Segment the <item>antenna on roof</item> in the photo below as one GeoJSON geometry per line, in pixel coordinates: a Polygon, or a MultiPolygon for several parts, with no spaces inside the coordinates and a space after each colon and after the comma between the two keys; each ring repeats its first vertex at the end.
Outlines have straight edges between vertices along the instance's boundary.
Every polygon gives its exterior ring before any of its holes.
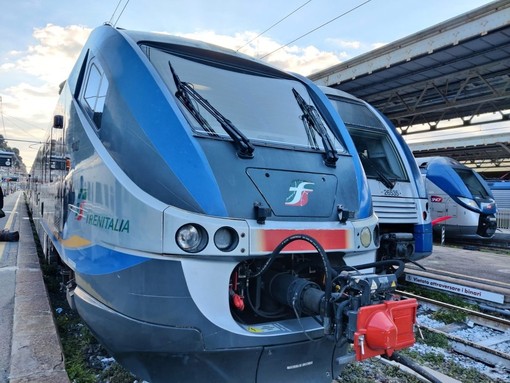
{"type": "Polygon", "coordinates": [[[113,21],[115,16],[123,0],[119,0],[115,9],[110,19],[107,24],[112,25],[114,28],[122,15],[128,4],[130,0],[126,0],[126,1],[122,9],[116,19],[114,23],[113,21]]]}

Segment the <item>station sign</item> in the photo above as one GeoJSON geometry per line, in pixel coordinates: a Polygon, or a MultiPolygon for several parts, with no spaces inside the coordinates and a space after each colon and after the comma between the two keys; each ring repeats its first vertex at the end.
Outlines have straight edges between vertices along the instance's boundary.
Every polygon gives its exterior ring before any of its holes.
{"type": "Polygon", "coordinates": [[[66,170],[66,159],[61,157],[53,157],[53,155],[50,159],[50,169],[53,170],[66,170]]]}
{"type": "Polygon", "coordinates": [[[4,152],[0,152],[0,166],[5,167],[12,167],[13,163],[13,157],[14,153],[4,152]]]}
{"type": "Polygon", "coordinates": [[[3,176],[2,178],[2,182],[17,182],[19,179],[19,177],[15,176],[3,176]]]}
{"type": "Polygon", "coordinates": [[[418,284],[423,286],[470,297],[475,299],[488,301],[491,302],[503,304],[505,298],[503,294],[491,292],[474,287],[448,282],[442,280],[426,277],[416,275],[406,272],[405,277],[405,281],[418,284]]]}

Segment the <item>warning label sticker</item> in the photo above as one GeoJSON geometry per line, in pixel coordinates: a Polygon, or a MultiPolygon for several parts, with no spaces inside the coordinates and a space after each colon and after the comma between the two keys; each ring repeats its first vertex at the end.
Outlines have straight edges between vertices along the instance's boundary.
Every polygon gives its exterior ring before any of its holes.
{"type": "Polygon", "coordinates": [[[291,330],[279,324],[265,324],[263,325],[249,326],[245,326],[245,329],[250,332],[254,333],[258,333],[279,332],[288,332],[291,330]]]}

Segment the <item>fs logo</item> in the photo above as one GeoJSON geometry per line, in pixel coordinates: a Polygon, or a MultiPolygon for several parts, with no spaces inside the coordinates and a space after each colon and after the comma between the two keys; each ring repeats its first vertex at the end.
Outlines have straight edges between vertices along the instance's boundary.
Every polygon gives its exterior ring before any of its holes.
{"type": "Polygon", "coordinates": [[[80,189],[79,193],[78,194],[78,199],[77,197],[79,208],[78,206],[78,211],[75,211],[75,219],[79,221],[83,219],[84,217],[84,213],[87,196],[87,189],[80,189]]]}
{"type": "Polygon", "coordinates": [[[438,203],[439,203],[443,202],[443,198],[439,196],[432,196],[430,197],[431,201],[431,202],[438,203]]]}
{"type": "Polygon", "coordinates": [[[307,188],[308,185],[314,185],[314,183],[300,180],[293,180],[289,188],[290,193],[286,200],[285,205],[290,206],[303,206],[307,205],[308,201],[308,194],[314,191],[309,187],[307,188]]]}

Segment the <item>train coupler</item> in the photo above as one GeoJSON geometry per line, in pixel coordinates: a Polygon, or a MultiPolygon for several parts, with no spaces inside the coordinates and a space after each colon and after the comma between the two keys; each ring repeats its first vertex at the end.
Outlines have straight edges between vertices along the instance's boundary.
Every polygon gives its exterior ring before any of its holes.
{"type": "Polygon", "coordinates": [[[396,259],[411,260],[415,252],[415,242],[413,234],[409,233],[386,233],[381,236],[380,241],[380,247],[379,252],[381,255],[381,259],[396,259]]]}
{"type": "Polygon", "coordinates": [[[414,298],[397,301],[385,301],[379,304],[361,307],[357,311],[348,313],[350,332],[354,334],[352,339],[357,361],[359,361],[380,355],[392,356],[393,352],[411,346],[415,343],[414,329],[417,306],[417,302],[414,298]]]}

